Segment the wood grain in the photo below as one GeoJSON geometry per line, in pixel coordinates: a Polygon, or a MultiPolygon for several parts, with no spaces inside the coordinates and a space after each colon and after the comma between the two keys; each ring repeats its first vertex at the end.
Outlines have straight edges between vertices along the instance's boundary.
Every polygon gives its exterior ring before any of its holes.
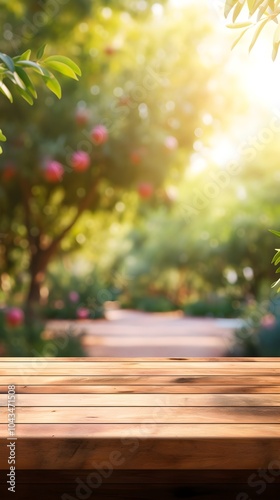
{"type": "MultiPolygon", "coordinates": [[[[48,471],[54,468],[58,471],[90,471],[98,464],[110,461],[114,457],[119,457],[119,464],[115,464],[113,469],[124,471],[202,471],[244,471],[266,469],[270,463],[280,462],[280,359],[276,358],[129,358],[121,359],[99,358],[1,358],[0,366],[0,469],[7,470],[7,424],[8,420],[7,399],[7,386],[14,383],[16,387],[16,437],[17,469],[24,471],[48,471]]],[[[129,495],[124,489],[124,498],[138,498],[129,489],[129,495]]],[[[213,490],[209,495],[205,492],[205,498],[219,498],[213,490]]],[[[65,475],[62,475],[59,484],[64,488],[65,475]]],[[[195,498],[203,498],[197,488],[195,498]]],[[[181,492],[171,490],[176,499],[181,492]]],[[[222,498],[230,498],[224,489],[222,498]]]]}
{"type": "Polygon", "coordinates": [[[139,357],[124,357],[120,358],[104,357],[66,357],[68,358],[60,357],[3,357],[0,362],[11,362],[15,363],[22,362],[30,363],[46,361],[54,363],[61,362],[99,362],[122,363],[127,362],[131,364],[135,362],[139,363],[152,361],[153,363],[175,361],[179,363],[183,361],[194,362],[216,362],[220,363],[229,362],[247,363],[272,362],[280,362],[280,358],[266,357],[233,357],[229,358],[219,357],[204,358],[198,357],[167,357],[169,358],[161,357],[147,357],[143,358],[139,357]]]}
{"type": "MultiPolygon", "coordinates": [[[[97,467],[99,463],[112,462],[117,452],[116,468],[125,470],[136,469],[172,469],[176,470],[207,469],[250,469],[267,468],[270,463],[279,459],[280,439],[249,439],[245,437],[238,437],[234,439],[205,437],[205,439],[185,438],[183,443],[181,435],[175,438],[157,437],[143,433],[143,438],[101,438],[94,434],[83,439],[63,438],[35,438],[20,438],[17,442],[17,467],[21,469],[35,469],[39,467],[47,470],[53,468],[54,464],[57,469],[81,469],[91,470],[97,467]]],[[[4,470],[8,467],[6,458],[2,452],[0,459],[0,467],[4,470]]]]}
{"type": "MultiPolygon", "coordinates": [[[[197,407],[213,407],[218,406],[231,407],[235,407],[239,406],[244,407],[270,407],[280,407],[280,394],[246,394],[242,395],[220,394],[193,394],[187,395],[165,393],[161,394],[79,394],[62,394],[20,394],[16,396],[16,403],[17,407],[97,407],[197,407]]],[[[0,407],[7,407],[7,395],[0,395],[0,407]]]]}
{"type": "MultiPolygon", "coordinates": [[[[99,438],[106,440],[126,438],[144,440],[150,437],[167,440],[179,437],[184,440],[198,439],[203,441],[207,438],[233,440],[240,439],[257,440],[255,441],[280,440],[280,428],[279,424],[210,424],[206,423],[202,424],[195,423],[191,425],[189,424],[154,424],[140,423],[139,425],[131,424],[99,424],[95,423],[77,424],[62,424],[58,423],[52,424],[22,424],[18,423],[16,426],[16,435],[18,439],[28,438],[31,439],[62,439],[94,440],[99,438]]],[[[0,438],[6,439],[7,435],[7,428],[6,424],[0,424],[0,438]]]]}
{"type": "MultiPolygon", "coordinates": [[[[37,394],[41,395],[48,394],[108,394],[227,394],[280,394],[280,385],[248,385],[240,383],[240,385],[198,385],[191,382],[190,384],[166,385],[125,385],[121,384],[117,385],[53,385],[17,385],[16,390],[17,394],[37,394]]],[[[7,396],[7,384],[0,386],[0,394],[7,396]]]]}
{"type": "Polygon", "coordinates": [[[248,363],[241,364],[230,362],[216,363],[218,362],[181,362],[179,365],[171,361],[167,363],[138,363],[94,363],[86,362],[52,363],[42,361],[35,364],[23,362],[17,364],[6,362],[4,366],[0,364],[0,376],[44,376],[61,375],[68,376],[69,374],[79,376],[128,376],[132,374],[137,375],[155,376],[162,375],[180,376],[215,375],[239,375],[244,376],[245,372],[247,376],[265,376],[280,375],[280,363],[273,363],[269,364],[260,362],[258,364],[248,363]]]}
{"type": "Polygon", "coordinates": [[[202,385],[206,386],[211,385],[241,385],[266,386],[275,386],[279,387],[280,381],[280,377],[275,375],[267,376],[252,376],[248,374],[240,375],[197,375],[187,376],[183,375],[179,376],[151,375],[110,375],[82,376],[69,373],[69,375],[45,376],[36,375],[36,374],[31,375],[0,376],[0,386],[12,384],[19,385],[66,385],[90,385],[88,386],[103,385],[116,386],[129,385],[154,386],[173,385],[177,387],[195,385],[202,385]]]}
{"type": "Polygon", "coordinates": [[[110,368],[115,369],[127,368],[128,369],[153,369],[153,370],[174,368],[177,369],[183,369],[210,368],[211,370],[228,368],[233,368],[238,371],[249,370],[254,370],[263,368],[268,369],[274,368],[279,369],[280,367],[280,362],[276,361],[272,361],[268,364],[260,359],[259,363],[254,363],[247,361],[243,361],[243,363],[237,363],[233,361],[224,361],[229,358],[222,358],[225,360],[220,362],[212,361],[196,361],[196,359],[192,361],[184,361],[186,360],[176,361],[172,360],[168,361],[134,361],[101,361],[89,360],[85,361],[86,358],[81,358],[78,362],[68,361],[65,367],[65,362],[58,358],[56,362],[52,362],[48,361],[44,358],[37,358],[36,360],[28,362],[19,360],[16,364],[13,362],[5,362],[4,366],[1,359],[0,366],[3,370],[7,370],[11,368],[15,371],[18,370],[36,370],[37,373],[40,369],[64,369],[67,365],[67,370],[78,369],[100,369],[105,370],[110,368]]]}
{"type": "MultiPolygon", "coordinates": [[[[280,410],[276,407],[266,406],[260,407],[248,406],[224,407],[219,406],[213,407],[157,407],[153,408],[149,407],[114,407],[110,409],[107,407],[60,407],[18,407],[16,415],[16,423],[52,423],[63,424],[67,423],[82,424],[89,422],[94,422],[102,424],[128,423],[137,424],[149,423],[156,425],[160,424],[195,423],[206,423],[210,424],[217,423],[280,423],[280,410]]],[[[6,408],[0,413],[0,423],[7,423],[7,411],[6,408]]]]}

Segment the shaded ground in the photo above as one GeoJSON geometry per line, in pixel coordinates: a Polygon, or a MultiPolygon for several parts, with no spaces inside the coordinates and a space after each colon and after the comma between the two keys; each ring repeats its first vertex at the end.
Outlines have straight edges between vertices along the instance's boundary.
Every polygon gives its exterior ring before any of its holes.
{"type": "Polygon", "coordinates": [[[49,321],[48,326],[52,329],[65,329],[70,325],[79,331],[85,331],[84,343],[88,356],[129,357],[147,357],[151,356],[158,357],[185,357],[224,356],[232,338],[232,332],[239,324],[239,320],[230,320],[207,318],[188,318],[179,313],[146,313],[137,311],[110,309],[106,313],[106,320],[62,321],[49,321]]]}

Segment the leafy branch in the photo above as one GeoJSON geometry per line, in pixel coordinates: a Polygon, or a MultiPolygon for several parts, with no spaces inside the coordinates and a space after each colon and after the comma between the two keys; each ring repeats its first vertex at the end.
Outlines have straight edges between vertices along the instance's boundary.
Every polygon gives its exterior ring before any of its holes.
{"type": "MultiPolygon", "coordinates": [[[[276,266],[278,266],[280,262],[280,249],[275,249],[276,252],[271,262],[272,263],[276,266]]],[[[275,281],[272,285],[272,288],[280,284],[280,277],[279,279],[275,281]]],[[[280,237],[280,233],[279,231],[271,230],[269,231],[274,234],[279,237],[280,237]]],[[[280,273],[280,268],[279,266],[276,270],[276,273],[280,273]]],[[[277,290],[278,293],[280,290],[280,285],[277,290]]]]}
{"type": "MultiPolygon", "coordinates": [[[[33,105],[34,101],[37,97],[36,89],[32,80],[32,74],[39,75],[51,92],[53,92],[60,100],[62,93],[60,83],[53,73],[54,71],[72,79],[78,80],[78,76],[81,76],[80,68],[68,57],[57,55],[50,56],[43,59],[45,46],[41,46],[36,55],[36,61],[30,60],[31,54],[31,50],[27,50],[22,54],[12,58],[6,54],[0,52],[0,91],[12,104],[13,100],[12,90],[6,84],[6,80],[12,83],[13,87],[29,105],[33,105]]],[[[0,141],[5,141],[6,137],[0,129],[0,141]]],[[[0,155],[3,149],[0,146],[0,155]]]]}
{"type": "Polygon", "coordinates": [[[233,46],[234,48],[247,31],[253,29],[254,31],[252,39],[248,50],[251,51],[259,37],[263,29],[269,22],[273,22],[277,25],[274,31],[273,40],[272,59],[275,60],[279,49],[280,41],[280,27],[278,18],[280,14],[280,0],[226,0],[224,12],[226,19],[231,12],[232,16],[232,23],[226,25],[230,28],[235,29],[243,29],[234,43],[233,46]],[[247,21],[241,22],[236,22],[245,7],[247,11],[247,21]]]}

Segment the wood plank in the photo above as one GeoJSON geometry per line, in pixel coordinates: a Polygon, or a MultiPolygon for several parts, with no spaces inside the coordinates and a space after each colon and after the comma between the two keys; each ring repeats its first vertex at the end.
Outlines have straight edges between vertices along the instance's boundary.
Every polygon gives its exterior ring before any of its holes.
{"type": "Polygon", "coordinates": [[[274,362],[280,362],[280,357],[210,357],[158,357],[123,357],[119,358],[105,357],[54,357],[2,357],[0,363],[5,362],[11,362],[15,363],[22,362],[32,363],[43,360],[49,362],[55,363],[60,362],[103,362],[120,363],[125,362],[132,363],[136,362],[138,363],[150,361],[157,362],[164,362],[174,361],[179,362],[183,361],[194,362],[216,362],[223,363],[228,361],[241,363],[248,362],[252,363],[267,362],[269,363],[274,362]]]}
{"type": "MultiPolygon", "coordinates": [[[[19,407],[114,407],[212,407],[220,406],[231,407],[244,406],[248,407],[253,406],[261,406],[280,407],[280,395],[276,394],[271,395],[267,394],[247,395],[211,394],[192,394],[187,396],[178,394],[102,394],[65,394],[39,394],[33,395],[28,394],[24,395],[20,394],[16,395],[16,406],[19,407]]],[[[0,407],[7,407],[7,395],[0,395],[0,407]]]]}
{"type": "MultiPolygon", "coordinates": [[[[99,438],[107,441],[120,438],[141,439],[145,440],[151,437],[161,440],[175,438],[184,440],[212,438],[217,440],[222,439],[237,440],[247,439],[257,441],[280,440],[280,424],[211,424],[205,423],[201,424],[197,423],[191,424],[171,424],[167,425],[154,423],[150,424],[144,423],[137,425],[129,423],[125,424],[116,423],[114,424],[81,423],[78,425],[74,423],[70,424],[46,423],[34,424],[25,424],[17,423],[16,428],[16,437],[20,440],[30,438],[35,445],[37,439],[41,440],[53,438],[55,440],[62,438],[66,440],[72,438],[85,440],[99,438]]],[[[7,424],[0,424],[0,438],[4,439],[3,443],[6,443],[7,435],[7,424]]],[[[277,453],[280,459],[280,447],[277,453]]]]}
{"type": "MultiPolygon", "coordinates": [[[[91,386],[100,385],[152,385],[156,386],[171,385],[225,385],[241,385],[244,381],[244,375],[211,375],[173,376],[175,377],[159,375],[154,376],[150,375],[125,375],[121,376],[103,375],[82,376],[76,375],[39,376],[35,375],[9,376],[0,376],[0,385],[7,385],[11,384],[20,385],[32,385],[36,384],[41,385],[87,385],[91,386]]],[[[246,375],[246,384],[251,385],[256,385],[260,386],[267,385],[279,386],[280,379],[279,376],[252,376],[246,375]]]]}
{"type": "MultiPolygon", "coordinates": [[[[160,386],[160,385],[110,385],[47,385],[16,385],[16,394],[102,394],[173,394],[261,394],[280,394],[280,385],[242,385],[240,381],[240,385],[200,385],[184,384],[160,386]]],[[[7,398],[7,384],[0,386],[0,394],[4,394],[7,398]]]]}
{"type": "Polygon", "coordinates": [[[100,369],[105,370],[109,369],[118,370],[122,369],[126,370],[151,369],[155,370],[166,369],[192,369],[192,370],[208,368],[212,370],[219,369],[233,369],[242,371],[249,370],[249,371],[263,369],[267,370],[274,369],[280,369],[280,362],[271,361],[270,363],[259,361],[258,363],[244,362],[241,364],[230,361],[217,362],[207,361],[191,361],[180,361],[179,363],[175,361],[152,362],[148,361],[136,362],[113,362],[81,361],[77,362],[65,361],[59,361],[53,362],[45,361],[44,358],[40,358],[35,362],[23,362],[19,361],[15,364],[14,362],[7,362],[4,364],[0,363],[1,370],[22,370],[32,371],[34,370],[39,374],[38,370],[49,369],[54,370],[67,368],[68,374],[74,369],[80,369],[93,370],[100,369]]]}
{"type": "Polygon", "coordinates": [[[185,363],[180,365],[166,363],[162,364],[151,364],[147,368],[144,363],[131,366],[120,362],[116,367],[108,366],[104,363],[105,366],[100,368],[91,363],[56,363],[54,364],[41,362],[34,366],[26,363],[14,365],[7,363],[0,368],[0,375],[4,376],[37,375],[35,376],[48,375],[79,375],[84,376],[117,375],[149,375],[156,376],[161,375],[182,376],[205,375],[222,375],[265,376],[280,375],[280,364],[278,368],[273,363],[269,364],[251,364],[249,363],[240,365],[237,363],[234,364],[226,363],[221,364],[217,363],[195,363],[189,364],[185,363]]]}
{"type": "MultiPolygon", "coordinates": [[[[195,469],[218,470],[250,470],[266,468],[271,461],[280,460],[280,359],[274,358],[247,358],[241,361],[231,358],[200,359],[176,358],[140,358],[114,360],[106,358],[79,358],[47,360],[43,358],[22,360],[10,358],[0,363],[0,408],[0,468],[7,469],[7,437],[8,431],[7,384],[16,384],[16,439],[17,469],[28,470],[37,469],[48,470],[55,467],[59,470],[91,470],[98,464],[110,459],[116,452],[122,459],[118,467],[125,472],[136,470],[166,470],[191,471],[195,469]]],[[[186,491],[174,492],[176,498],[186,491]]]]}
{"type": "MultiPolygon", "coordinates": [[[[180,407],[160,406],[152,408],[148,407],[118,407],[114,406],[110,412],[107,407],[58,407],[18,407],[16,410],[16,423],[56,423],[60,424],[69,423],[82,424],[90,421],[102,424],[105,423],[111,424],[120,423],[151,423],[155,425],[162,424],[189,423],[206,423],[210,424],[215,423],[280,423],[280,412],[278,407],[270,406],[257,407],[253,406],[248,407],[244,406],[228,407],[221,406],[209,407],[180,407]]],[[[6,423],[8,410],[5,406],[0,414],[0,423],[6,423]]]]}
{"type": "MultiPolygon", "coordinates": [[[[100,439],[95,433],[90,439],[89,435],[84,439],[48,439],[44,438],[30,439],[23,438],[17,440],[17,468],[22,469],[51,469],[55,463],[56,469],[75,469],[80,468],[92,470],[98,463],[108,460],[113,460],[113,453],[119,469],[129,470],[134,469],[174,469],[178,470],[187,469],[251,469],[266,468],[270,462],[279,459],[280,438],[271,440],[240,438],[240,434],[236,439],[215,439],[207,437],[203,439],[185,439],[182,446],[182,437],[160,439],[146,436],[135,439],[122,439],[118,438],[100,439]]],[[[0,457],[0,469],[7,470],[7,457],[2,453],[0,457]]]]}

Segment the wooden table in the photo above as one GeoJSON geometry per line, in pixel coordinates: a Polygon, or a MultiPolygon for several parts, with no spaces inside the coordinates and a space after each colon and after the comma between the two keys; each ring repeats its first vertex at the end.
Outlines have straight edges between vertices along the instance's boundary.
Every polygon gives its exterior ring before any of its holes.
{"type": "Polygon", "coordinates": [[[72,500],[92,498],[121,499],[177,498],[250,500],[254,498],[268,499],[279,498],[280,488],[280,359],[276,358],[126,358],[2,358],[0,362],[0,478],[1,498],[7,499],[8,444],[12,439],[8,432],[8,414],[7,397],[8,385],[16,385],[16,494],[10,498],[28,499],[31,492],[34,498],[72,500]]]}

